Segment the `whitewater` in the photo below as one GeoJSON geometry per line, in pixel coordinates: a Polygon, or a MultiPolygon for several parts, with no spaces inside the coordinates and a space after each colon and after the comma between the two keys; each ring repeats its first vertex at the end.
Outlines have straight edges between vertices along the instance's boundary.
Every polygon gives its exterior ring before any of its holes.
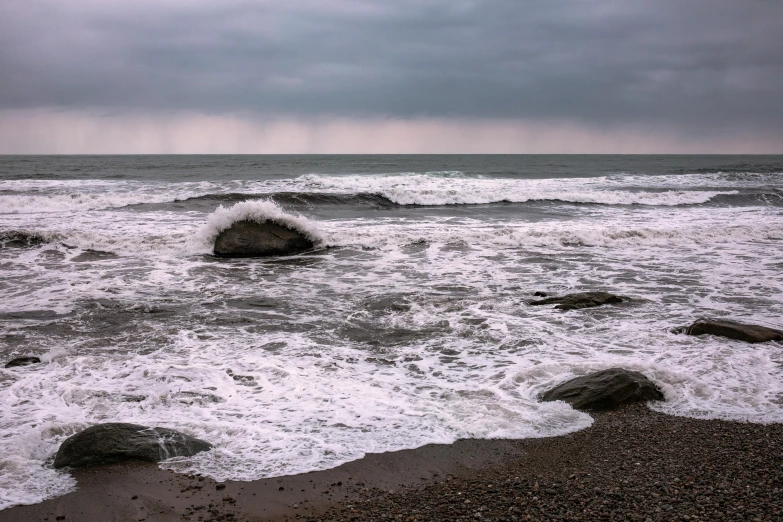
{"type": "Polygon", "coordinates": [[[563,403],[539,403],[537,395],[568,378],[615,366],[643,372],[663,390],[667,401],[650,406],[671,415],[783,423],[783,346],[775,342],[753,345],[725,339],[675,335],[671,329],[705,316],[783,327],[783,156],[543,156],[111,157],[0,157],[0,363],[25,354],[41,357],[41,364],[0,370],[0,509],[64,494],[76,487],[69,474],[52,468],[53,457],[64,438],[94,423],[120,421],[176,429],[213,443],[213,451],[160,463],[165,468],[227,480],[249,480],[330,468],[372,452],[385,452],[466,438],[522,438],[560,435],[590,426],[591,418],[563,403]],[[210,255],[216,234],[240,219],[271,220],[301,231],[317,245],[313,251],[286,258],[225,260],[210,255]],[[629,298],[620,305],[568,312],[527,305],[537,290],[556,294],[603,289],[629,298]]]}

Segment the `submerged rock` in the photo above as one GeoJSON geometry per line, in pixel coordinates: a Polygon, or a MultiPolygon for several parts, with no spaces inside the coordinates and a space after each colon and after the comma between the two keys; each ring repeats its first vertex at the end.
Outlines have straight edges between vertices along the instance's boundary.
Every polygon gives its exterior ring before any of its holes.
{"type": "Polygon", "coordinates": [[[4,368],[9,368],[13,367],[24,366],[35,364],[41,362],[40,358],[33,356],[27,356],[23,357],[20,357],[13,359],[6,364],[4,368]]]}
{"type": "Polygon", "coordinates": [[[662,392],[648,379],[642,373],[617,368],[613,368],[570,380],[540,395],[543,401],[553,401],[560,400],[570,403],[575,409],[584,410],[604,410],[613,409],[629,403],[664,399],[662,392]]]}
{"type": "Polygon", "coordinates": [[[297,231],[268,221],[263,223],[247,220],[242,220],[235,223],[218,234],[214,247],[215,255],[223,257],[255,257],[285,255],[295,254],[313,248],[313,242],[297,231]]]}
{"type": "Polygon", "coordinates": [[[606,304],[613,304],[623,302],[623,298],[619,296],[605,292],[583,292],[579,293],[570,294],[560,297],[549,297],[545,299],[530,302],[529,304],[534,306],[538,305],[557,304],[556,309],[569,310],[600,306],[606,304]]]}
{"type": "Polygon", "coordinates": [[[757,343],[771,341],[783,341],[783,331],[757,325],[751,325],[725,320],[700,319],[689,326],[674,328],[673,333],[683,333],[696,336],[706,334],[720,336],[752,343],[757,343]]]}
{"type": "Polygon", "coordinates": [[[213,448],[210,443],[173,430],[159,427],[153,428],[127,423],[106,423],[90,427],[68,438],[61,445],[54,460],[54,468],[69,467],[82,467],[108,464],[131,460],[155,462],[178,456],[189,456],[213,448]]]}

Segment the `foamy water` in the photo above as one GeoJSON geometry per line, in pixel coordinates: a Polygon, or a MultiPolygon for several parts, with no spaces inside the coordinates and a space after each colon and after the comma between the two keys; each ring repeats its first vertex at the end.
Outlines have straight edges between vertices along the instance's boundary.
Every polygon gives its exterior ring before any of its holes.
{"type": "Polygon", "coordinates": [[[751,345],[725,339],[673,335],[669,329],[706,315],[782,327],[783,218],[780,174],[770,169],[748,172],[627,173],[621,156],[604,172],[585,177],[527,177],[423,168],[416,172],[316,173],[202,180],[154,179],[8,179],[0,181],[0,285],[1,360],[29,354],[42,356],[43,364],[0,370],[0,507],[31,503],[69,491],[76,485],[66,472],[52,470],[51,461],[60,443],[70,434],[98,422],[120,421],[169,427],[210,441],[216,449],[190,458],[170,459],[161,466],[223,479],[248,480],[328,468],[374,453],[466,438],[556,436],[589,426],[591,418],[562,403],[538,403],[537,394],[571,377],[614,366],[638,370],[657,382],[668,399],[653,408],[675,415],[783,423],[783,347],[778,343],[751,345]],[[289,258],[221,260],[209,256],[216,233],[240,219],[272,220],[300,229],[318,244],[314,252],[289,258]],[[526,305],[539,290],[555,293],[605,289],[631,298],[621,305],[568,312],[526,305]],[[318,194],[376,194],[379,207],[332,199],[319,203],[318,194]],[[310,194],[306,204],[274,203],[283,194],[310,194]],[[248,202],[222,201],[221,196],[247,194],[248,202]],[[32,238],[27,246],[8,246],[13,239],[32,238]]]}

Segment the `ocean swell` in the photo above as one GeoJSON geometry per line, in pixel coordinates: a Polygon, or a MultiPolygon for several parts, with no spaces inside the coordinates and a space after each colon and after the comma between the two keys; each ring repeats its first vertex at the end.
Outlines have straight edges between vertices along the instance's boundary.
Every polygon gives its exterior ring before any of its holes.
{"type": "Polygon", "coordinates": [[[736,194],[737,190],[717,190],[709,191],[685,189],[648,190],[653,187],[634,188],[614,186],[612,190],[607,189],[607,178],[551,180],[484,179],[480,178],[444,178],[421,175],[391,176],[356,176],[328,177],[308,174],[300,179],[304,185],[317,190],[364,194],[376,194],[398,205],[440,206],[503,203],[521,203],[533,201],[558,201],[570,203],[588,203],[610,205],[632,205],[673,206],[702,204],[721,194],[736,194]]]}
{"type": "Polygon", "coordinates": [[[232,203],[257,200],[270,200],[280,205],[309,207],[330,205],[365,206],[373,208],[390,208],[399,206],[380,194],[360,193],[351,193],[347,194],[322,192],[291,192],[257,193],[214,193],[190,197],[174,201],[185,203],[190,202],[213,201],[224,203],[232,203]]]}

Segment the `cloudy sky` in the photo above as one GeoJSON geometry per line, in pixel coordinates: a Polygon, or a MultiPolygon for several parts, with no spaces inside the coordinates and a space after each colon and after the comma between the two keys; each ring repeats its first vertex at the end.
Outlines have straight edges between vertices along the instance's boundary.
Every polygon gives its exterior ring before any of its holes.
{"type": "Polygon", "coordinates": [[[250,153],[501,152],[783,152],[783,0],[19,0],[0,0],[0,153],[90,153],[245,152],[250,153]]]}

